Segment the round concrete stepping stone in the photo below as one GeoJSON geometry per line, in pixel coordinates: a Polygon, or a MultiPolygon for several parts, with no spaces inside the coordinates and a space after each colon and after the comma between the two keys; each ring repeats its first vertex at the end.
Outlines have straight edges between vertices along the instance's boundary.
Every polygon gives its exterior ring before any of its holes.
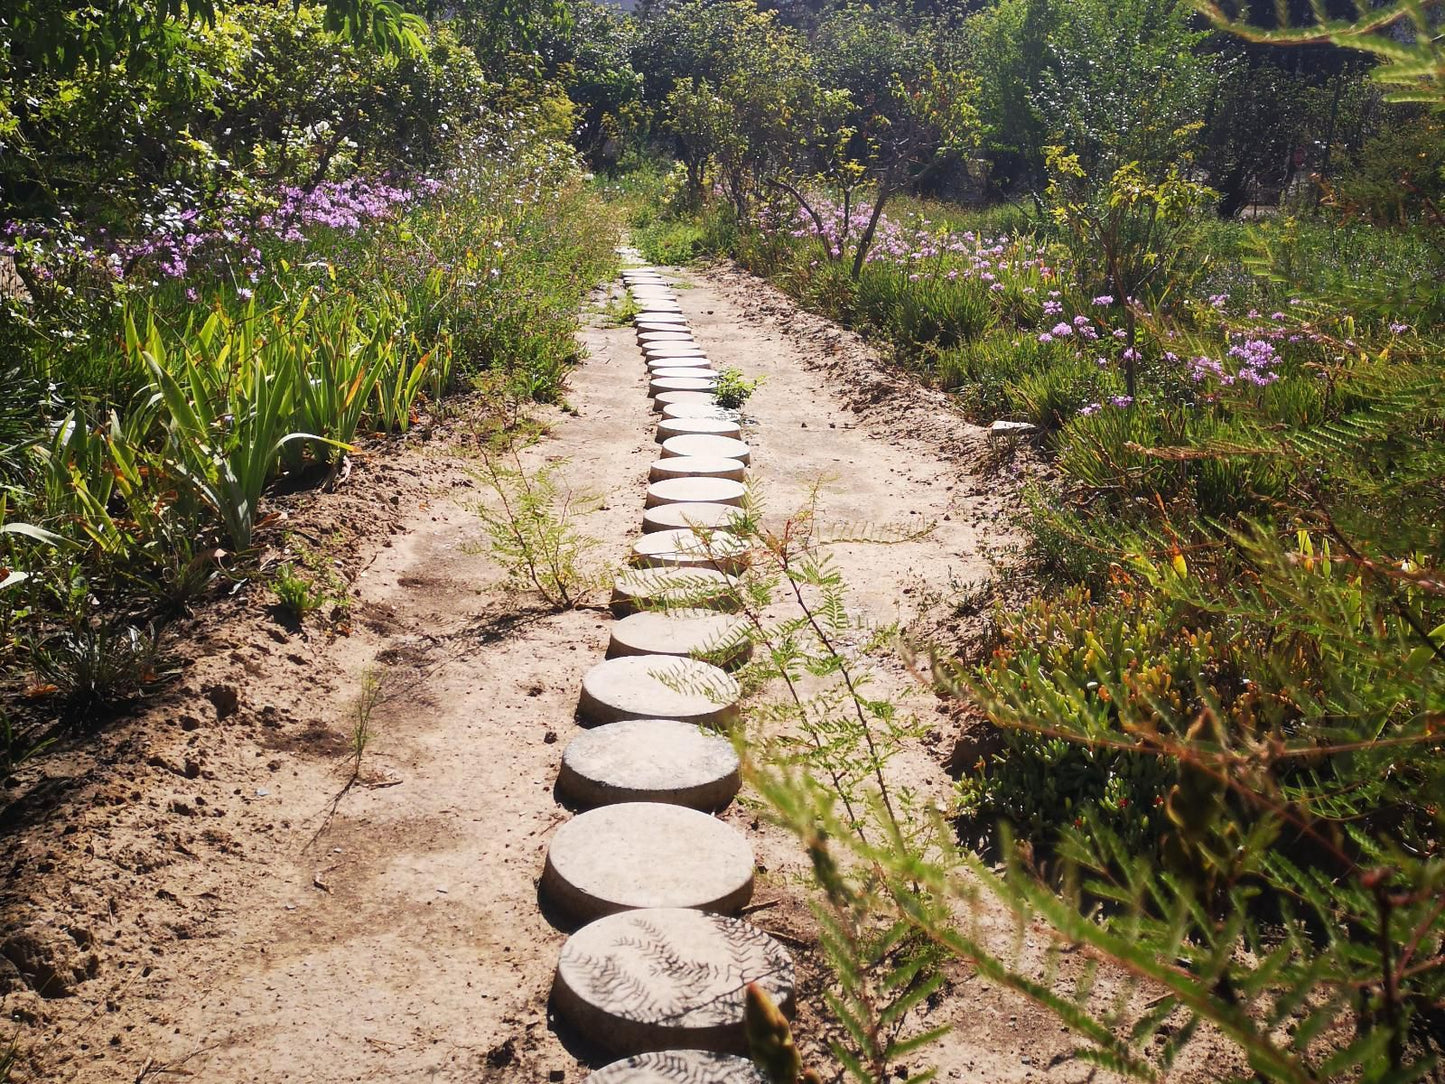
{"type": "Polygon", "coordinates": [[[715,378],[682,378],[670,377],[650,379],[649,384],[649,395],[655,397],[663,393],[673,391],[692,391],[697,392],[706,391],[712,388],[716,382],[715,378]]]}
{"type": "Polygon", "coordinates": [[[688,331],[647,331],[638,333],[637,337],[640,344],[644,346],[651,344],[674,342],[691,343],[695,342],[692,332],[688,331]]]}
{"type": "Polygon", "coordinates": [[[710,391],[668,391],[652,396],[654,411],[665,411],[668,406],[684,403],[701,404],[716,409],[716,396],[710,391]]]}
{"type": "Polygon", "coordinates": [[[703,356],[709,352],[695,343],[643,343],[642,348],[643,359],[648,364],[665,363],[669,361],[680,366],[692,366],[691,358],[703,356]],[[681,361],[675,360],[682,357],[681,361]]]}
{"type": "Polygon", "coordinates": [[[705,356],[700,355],[693,357],[673,357],[661,359],[649,359],[646,364],[650,379],[659,375],[657,370],[683,368],[704,370],[704,379],[716,379],[718,374],[709,358],[705,356]]]}
{"type": "Polygon", "coordinates": [[[739,619],[713,610],[690,608],[677,610],[642,612],[629,616],[613,624],[607,654],[609,658],[643,655],[674,655],[682,657],[699,657],[726,668],[741,662],[750,654],[751,645],[746,635],[747,626],[739,619]]]}
{"type": "Polygon", "coordinates": [[[729,611],[738,609],[740,604],[740,586],[736,578],[712,569],[644,568],[621,573],[615,580],[610,605],[615,614],[621,615],[667,607],[701,607],[729,611]]]}
{"type": "Polygon", "coordinates": [[[688,502],[658,506],[643,512],[643,531],[647,533],[687,528],[725,529],[743,513],[737,506],[702,502],[688,502]]]}
{"type": "Polygon", "coordinates": [[[650,908],[692,908],[717,913],[735,913],[752,897],[756,861],[749,841],[737,829],[703,812],[683,806],[648,802],[632,802],[599,807],[574,817],[553,834],[540,884],[541,893],[567,915],[582,923],[623,911],[650,908]]]}
{"type": "Polygon", "coordinates": [[[694,342],[661,341],[645,343],[642,348],[645,355],[651,357],[686,356],[701,352],[701,348],[694,342]]]}
{"type": "Polygon", "coordinates": [[[666,396],[658,397],[656,401],[662,404],[661,409],[664,421],[701,418],[718,419],[737,422],[739,418],[738,412],[717,405],[715,396],[710,395],[704,396],[701,402],[694,398],[673,398],[674,393],[670,393],[666,396]]]}
{"type": "Polygon", "coordinates": [[[698,529],[689,526],[644,534],[631,548],[631,559],[633,564],[643,567],[710,568],[734,574],[741,570],[748,547],[740,538],[722,531],[702,529],[706,534],[700,534],[698,529]]]}
{"type": "Polygon", "coordinates": [[[670,374],[658,374],[657,369],[705,369],[701,379],[716,380],[718,376],[709,357],[700,353],[699,354],[658,358],[648,358],[644,360],[651,379],[670,374]]]}
{"type": "Polygon", "coordinates": [[[686,326],[688,321],[678,308],[661,308],[653,306],[649,306],[634,317],[634,326],[641,326],[645,324],[659,324],[675,326],[686,326]]]}
{"type": "Polygon", "coordinates": [[[649,484],[644,505],[649,508],[672,503],[701,502],[741,506],[746,492],[746,486],[740,481],[714,477],[684,477],[666,479],[649,484]]]}
{"type": "Polygon", "coordinates": [[[689,456],[676,456],[657,460],[650,466],[649,481],[656,482],[668,479],[701,478],[725,478],[740,482],[746,480],[746,468],[740,461],[719,457],[689,456]]]}
{"type": "Polygon", "coordinates": [[[794,969],[790,955],[776,940],[740,919],[683,909],[628,911],[598,920],[573,934],[563,946],[553,989],[554,1005],[563,1017],[589,1039],[619,1054],[683,1048],[742,1053],[747,1047],[743,1029],[745,985],[756,981],[781,1008],[791,1008],[794,991],[794,969]]]}
{"type": "Polygon", "coordinates": [[[694,1050],[670,1050],[642,1054],[615,1062],[589,1075],[582,1084],[766,1084],[765,1079],[749,1059],[728,1054],[694,1050]]]}
{"type": "Polygon", "coordinates": [[[632,656],[607,660],[592,667],[584,676],[579,705],[580,716],[587,725],[597,725],[629,719],[663,718],[721,727],[735,720],[740,690],[737,682],[722,669],[697,660],[670,656],[632,656]]]}
{"type": "Polygon", "coordinates": [[[746,466],[750,463],[750,446],[736,438],[704,434],[692,434],[672,437],[662,442],[662,454],[664,458],[681,457],[715,457],[735,460],[746,466]]]}
{"type": "Polygon", "coordinates": [[[638,300],[645,305],[645,312],[650,313],[681,313],[681,307],[676,301],[662,298],[647,298],[638,300]]]}
{"type": "Polygon", "coordinates": [[[655,303],[676,301],[676,293],[666,286],[635,285],[628,288],[635,300],[640,304],[652,307],[655,303]]]}
{"type": "Polygon", "coordinates": [[[650,380],[678,378],[708,380],[715,382],[718,378],[718,373],[703,363],[706,359],[689,359],[674,358],[668,359],[672,364],[654,368],[649,366],[650,380]],[[687,364],[694,361],[700,364],[687,364]]]}
{"type": "Polygon", "coordinates": [[[729,418],[719,417],[702,417],[700,418],[666,418],[657,425],[656,443],[663,443],[677,436],[708,435],[741,440],[741,427],[739,423],[729,418]]]}
{"type": "MultiPolygon", "coordinates": [[[[562,797],[580,806],[591,807],[632,802],[653,802],[678,805],[709,812],[722,809],[736,796],[740,787],[740,762],[731,742],[725,737],[677,720],[627,720],[583,731],[565,749],[555,788],[562,797]]],[[[640,614],[635,617],[656,617],[660,614],[640,614]]]]}

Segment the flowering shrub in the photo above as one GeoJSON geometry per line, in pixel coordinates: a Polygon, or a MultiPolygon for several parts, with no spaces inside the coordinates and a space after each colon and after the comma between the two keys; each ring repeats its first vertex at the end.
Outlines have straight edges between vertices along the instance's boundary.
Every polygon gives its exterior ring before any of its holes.
{"type": "MultiPolygon", "coordinates": [[[[458,143],[449,160],[424,174],[352,178],[251,189],[143,218],[132,237],[67,229],[13,228],[9,248],[34,286],[35,304],[10,303],[6,327],[22,348],[18,387],[30,388],[27,443],[21,444],[0,518],[17,517],[38,533],[0,533],[7,605],[26,616],[0,645],[8,685],[69,665],[81,644],[124,643],[137,622],[203,594],[216,566],[203,555],[215,544],[244,555],[254,544],[268,485],[279,475],[335,463],[369,431],[404,431],[457,380],[496,369],[503,395],[555,399],[574,353],[579,298],[612,268],[617,235],[585,187],[571,150],[537,135],[524,115],[499,117],[458,143]],[[93,623],[109,631],[97,641],[93,623]]],[[[86,685],[88,699],[103,704],[107,691],[86,685]]]]}

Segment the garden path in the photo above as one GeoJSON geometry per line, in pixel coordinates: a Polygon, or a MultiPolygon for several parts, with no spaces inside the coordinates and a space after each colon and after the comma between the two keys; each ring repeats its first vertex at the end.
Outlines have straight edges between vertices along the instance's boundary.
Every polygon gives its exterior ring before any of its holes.
{"type": "MultiPolygon", "coordinates": [[[[367,482],[389,528],[359,543],[352,635],[305,645],[306,681],[285,670],[263,633],[240,633],[196,668],[241,687],[239,718],[315,718],[306,731],[331,740],[291,741],[239,728],[211,748],[203,775],[181,783],[163,773],[139,781],[151,809],[168,810],[165,788],[197,795],[232,832],[229,850],[187,836],[192,863],[158,863],[97,918],[109,869],[103,856],[71,874],[97,928],[99,973],[37,1018],[47,1042],[37,1079],[102,1081],[186,1078],[215,1082],[580,1081],[607,1058],[549,1019],[547,999],[564,934],[538,908],[537,885],[549,837],[568,816],[552,792],[584,673],[604,655],[611,618],[599,609],[532,611],[485,554],[465,457],[452,451],[404,452],[367,482]],[[341,749],[365,671],[384,675],[360,782],[342,794],[341,749]],[[191,908],[187,926],[161,919],[177,899],[191,908]]],[[[767,378],[747,407],[754,476],[774,519],[802,506],[816,486],[822,522],[914,527],[931,520],[933,532],[900,545],[835,547],[855,605],[873,620],[913,622],[956,587],[989,575],[988,549],[1009,543],[1010,489],[976,472],[984,437],[954,414],[944,398],[890,373],[853,336],[803,312],[749,276],[724,268],[681,275],[680,305],[714,362],[767,378]]],[[[550,435],[523,454],[530,466],[560,462],[562,480],[603,500],[581,523],[608,562],[620,562],[639,533],[648,467],[659,455],[634,331],[595,318],[581,334],[589,355],[570,380],[570,413],[555,414],[550,435]]],[[[1072,1045],[1054,1021],[960,973],[931,1014],[957,1027],[935,1054],[945,1080],[1084,1079],[1084,1066],[1048,1066],[1072,1045]]],[[[814,1031],[820,974],[810,953],[811,924],[791,875],[801,869],[793,843],[759,822],[745,802],[722,814],[751,839],[760,863],[750,920],[796,951],[802,1035],[814,1031]]],[[[880,681],[936,725],[929,740],[898,762],[900,779],[943,797],[954,725],[898,661],[881,663],[880,681]]],[[[162,734],[147,739],[166,758],[162,734]]]]}

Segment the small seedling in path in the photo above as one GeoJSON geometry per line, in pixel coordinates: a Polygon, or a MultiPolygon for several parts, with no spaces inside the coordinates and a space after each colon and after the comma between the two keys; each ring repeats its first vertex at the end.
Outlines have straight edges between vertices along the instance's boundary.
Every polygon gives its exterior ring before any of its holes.
{"type": "Polygon", "coordinates": [[[374,735],[372,720],[373,713],[381,698],[383,682],[381,676],[375,669],[368,667],[361,674],[361,688],[355,704],[355,717],[350,739],[351,761],[351,777],[348,785],[360,780],[364,754],[374,735]]]}
{"type": "Polygon", "coordinates": [[[715,390],[716,401],[718,406],[728,409],[739,409],[750,397],[759,385],[763,382],[763,378],[746,379],[738,368],[729,367],[720,370],[715,390]]]}
{"type": "Polygon", "coordinates": [[[562,488],[556,477],[558,463],[528,473],[514,447],[503,453],[484,452],[478,478],[495,491],[500,509],[478,504],[477,511],[487,532],[490,553],[506,566],[513,580],[534,589],[554,608],[571,609],[581,605],[588,591],[601,580],[598,571],[587,567],[584,559],[599,541],[578,531],[575,518],[595,499],[562,488]]]}

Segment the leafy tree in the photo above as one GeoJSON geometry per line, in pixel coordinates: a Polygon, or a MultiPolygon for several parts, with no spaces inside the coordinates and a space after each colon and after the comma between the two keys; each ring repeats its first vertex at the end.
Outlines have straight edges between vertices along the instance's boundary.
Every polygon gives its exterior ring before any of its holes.
{"type": "Polygon", "coordinates": [[[992,153],[1000,157],[1001,176],[1037,186],[1045,180],[1043,146],[1060,143],[1077,156],[1088,174],[1106,176],[1127,162],[1138,161],[1151,175],[1191,153],[1216,81],[1215,60],[1200,47],[1206,35],[1188,25],[1191,10],[1184,0],[1005,0],[975,17],[967,24],[971,63],[981,80],[980,104],[992,153]]]}
{"type": "MultiPolygon", "coordinates": [[[[189,24],[212,24],[220,13],[239,5],[206,0],[87,0],[79,5],[60,0],[14,0],[3,23],[4,45],[16,72],[50,71],[65,75],[83,64],[104,65],[123,57],[137,68],[162,65],[183,43],[189,24]]],[[[394,0],[327,0],[325,7],[327,29],[387,50],[414,51],[420,48],[422,21],[394,0]]]]}
{"type": "Polygon", "coordinates": [[[24,216],[78,212],[99,225],[122,230],[138,215],[158,210],[157,199],[181,198],[193,204],[218,193],[283,182],[307,185],[342,175],[362,164],[379,172],[395,166],[419,167],[436,160],[445,141],[473,114],[486,86],[476,60],[444,29],[424,28],[421,51],[415,54],[378,50],[369,42],[340,38],[326,30],[326,13],[320,6],[280,7],[257,3],[221,13],[213,23],[195,25],[162,69],[136,67],[125,61],[81,65],[65,77],[42,72],[4,84],[13,124],[0,135],[10,153],[0,154],[0,183],[9,211],[24,216]]]}
{"type": "Polygon", "coordinates": [[[809,114],[801,120],[801,141],[810,149],[799,183],[778,182],[810,215],[832,259],[850,259],[852,278],[859,278],[889,200],[898,192],[917,187],[976,139],[978,115],[973,103],[977,82],[944,59],[938,38],[927,25],[911,25],[889,13],[864,6],[849,6],[823,18],[812,36],[811,47],[816,60],[818,89],[811,97],[809,114]],[[843,193],[842,219],[830,230],[810,203],[803,189],[808,182],[820,183],[843,193]],[[857,193],[870,189],[873,199],[865,217],[854,223],[853,207],[857,193]]]}
{"type": "Polygon", "coordinates": [[[706,0],[685,0],[665,6],[644,20],[644,35],[633,58],[643,73],[647,99],[674,140],[695,197],[703,193],[709,169],[715,165],[739,220],[745,222],[765,177],[778,173],[795,150],[799,139],[798,124],[813,93],[812,62],[801,37],[747,0],[711,3],[706,0]]]}
{"type": "Polygon", "coordinates": [[[642,77],[632,64],[631,54],[636,45],[639,32],[638,23],[608,4],[577,0],[564,32],[554,35],[543,48],[547,69],[558,78],[578,110],[578,124],[573,141],[595,167],[616,163],[622,152],[622,143],[627,129],[637,124],[642,92],[642,77]]]}

